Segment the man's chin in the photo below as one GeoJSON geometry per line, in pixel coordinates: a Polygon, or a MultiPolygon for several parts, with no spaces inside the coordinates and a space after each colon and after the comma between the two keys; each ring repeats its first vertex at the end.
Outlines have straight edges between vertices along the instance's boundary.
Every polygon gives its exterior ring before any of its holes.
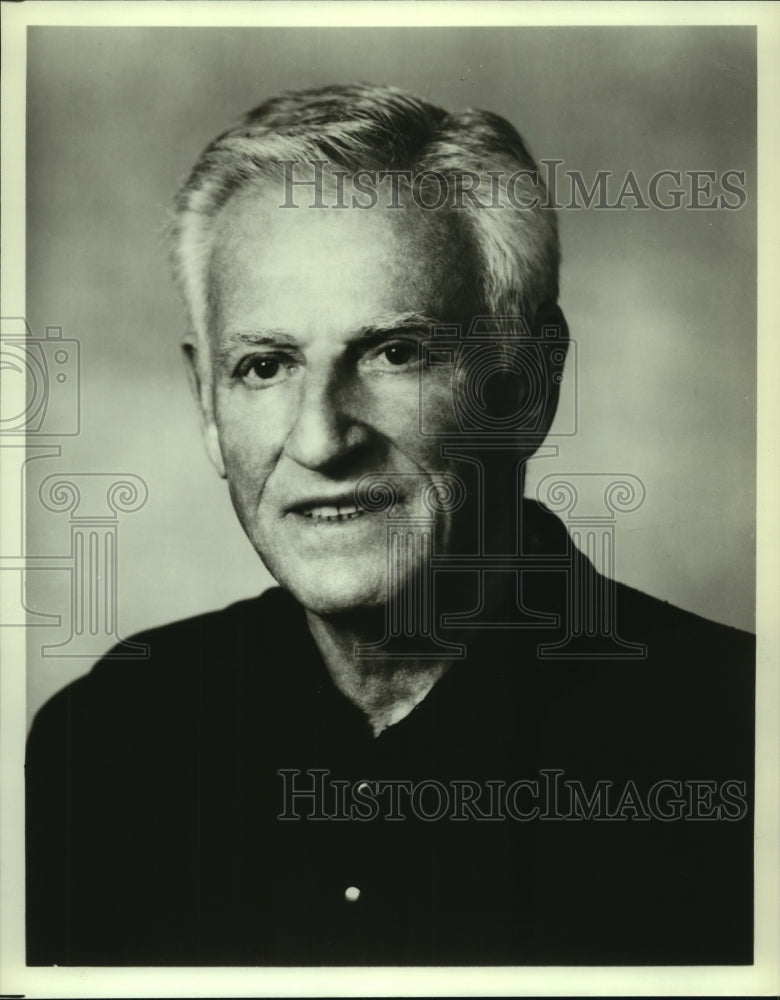
{"type": "Polygon", "coordinates": [[[310,613],[323,618],[341,618],[364,614],[369,616],[385,606],[386,602],[384,587],[380,590],[370,590],[350,588],[337,589],[331,588],[324,590],[322,586],[308,586],[285,581],[279,581],[282,586],[310,613]]]}
{"type": "Polygon", "coordinates": [[[313,565],[287,566],[276,566],[267,561],[267,568],[278,584],[286,590],[309,612],[324,617],[335,617],[358,614],[363,610],[367,615],[386,605],[388,591],[387,581],[383,573],[363,566],[364,572],[360,572],[361,567],[352,560],[346,562],[339,560],[329,561],[329,565],[323,565],[317,560],[313,560],[313,565]]]}

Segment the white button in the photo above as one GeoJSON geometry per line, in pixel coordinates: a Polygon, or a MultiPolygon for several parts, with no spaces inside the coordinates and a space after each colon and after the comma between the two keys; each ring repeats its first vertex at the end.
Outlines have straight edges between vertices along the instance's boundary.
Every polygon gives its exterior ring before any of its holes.
{"type": "Polygon", "coordinates": [[[345,900],[352,903],[356,902],[360,896],[360,889],[353,886],[349,886],[345,891],[345,900]]]}

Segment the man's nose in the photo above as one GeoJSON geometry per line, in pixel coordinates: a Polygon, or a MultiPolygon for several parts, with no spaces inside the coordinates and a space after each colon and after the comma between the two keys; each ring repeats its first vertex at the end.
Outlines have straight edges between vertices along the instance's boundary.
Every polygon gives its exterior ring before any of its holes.
{"type": "Polygon", "coordinates": [[[300,465],[319,471],[331,471],[342,461],[349,458],[368,444],[370,433],[366,424],[357,418],[360,404],[348,377],[332,369],[320,371],[310,367],[303,375],[297,400],[295,418],[284,447],[285,453],[300,465]]]}

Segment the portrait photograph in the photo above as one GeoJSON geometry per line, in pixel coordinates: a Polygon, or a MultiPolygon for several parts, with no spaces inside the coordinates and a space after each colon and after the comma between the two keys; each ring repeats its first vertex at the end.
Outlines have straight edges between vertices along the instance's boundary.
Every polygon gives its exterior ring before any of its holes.
{"type": "Polygon", "coordinates": [[[777,306],[776,113],[780,21],[776,4],[560,4],[35,3],[4,6],[2,402],[3,884],[3,993],[30,995],[393,995],[662,993],[757,995],[777,988],[777,306]]]}

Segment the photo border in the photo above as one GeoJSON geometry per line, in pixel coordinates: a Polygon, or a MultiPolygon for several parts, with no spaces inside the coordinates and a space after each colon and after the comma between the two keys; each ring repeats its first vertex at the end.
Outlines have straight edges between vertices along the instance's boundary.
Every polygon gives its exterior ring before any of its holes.
{"type": "MultiPolygon", "coordinates": [[[[758,204],[758,346],[757,705],[755,960],[753,967],[615,967],[301,968],[29,969],[24,966],[23,895],[24,881],[23,816],[23,763],[25,732],[25,637],[23,628],[0,630],[4,668],[0,677],[0,786],[3,795],[0,822],[0,993],[43,997],[210,996],[505,995],[752,995],[777,993],[780,932],[777,853],[780,786],[778,779],[778,596],[778,500],[780,493],[777,396],[780,361],[777,284],[780,231],[776,189],[780,152],[776,95],[780,92],[780,7],[774,3],[619,3],[411,2],[255,3],[79,2],[28,0],[23,4],[2,4],[2,234],[3,258],[1,295],[3,315],[25,316],[25,138],[26,28],[31,25],[106,26],[257,26],[616,25],[756,25],[758,29],[758,204]]],[[[5,492],[14,486],[2,477],[5,492]]]]}

